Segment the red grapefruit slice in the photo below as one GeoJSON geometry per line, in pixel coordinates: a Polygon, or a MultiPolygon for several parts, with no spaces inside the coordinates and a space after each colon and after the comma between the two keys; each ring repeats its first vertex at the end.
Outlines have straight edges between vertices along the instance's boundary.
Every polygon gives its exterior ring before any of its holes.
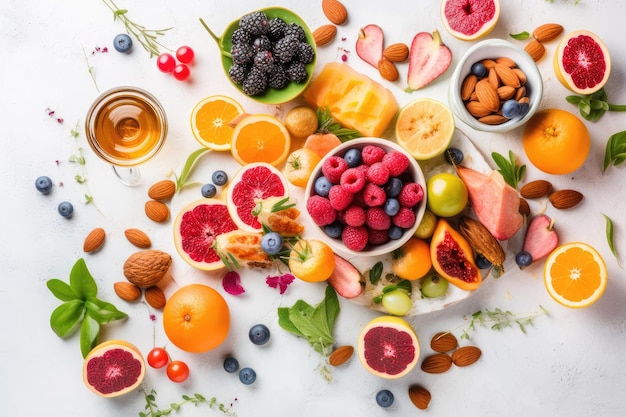
{"type": "Polygon", "coordinates": [[[231,218],[227,206],[223,201],[215,199],[202,199],[186,206],[178,214],[174,223],[174,239],[176,248],[180,256],[193,267],[202,270],[215,270],[225,266],[212,246],[216,236],[237,229],[237,225],[231,218]]]}
{"type": "Polygon", "coordinates": [[[453,36],[459,39],[469,41],[475,40],[488,34],[495,26],[499,18],[500,12],[500,4],[499,0],[442,0],[440,13],[446,30],[453,36]]]}
{"type": "Polygon", "coordinates": [[[143,357],[136,346],[123,340],[109,340],[98,345],[89,352],[84,361],[83,370],[83,377],[85,385],[93,392],[102,397],[108,398],[117,397],[130,392],[139,386],[144,379],[146,368],[143,357]]]}
{"type": "Polygon", "coordinates": [[[240,169],[232,179],[227,190],[227,206],[232,219],[239,228],[245,231],[254,232],[261,231],[262,227],[256,216],[254,216],[252,212],[256,205],[256,200],[261,200],[270,197],[284,197],[288,195],[288,183],[286,177],[275,167],[267,163],[253,163],[247,165],[240,169]]]}
{"type": "Polygon", "coordinates": [[[409,373],[418,362],[420,351],[419,341],[411,325],[402,318],[393,316],[381,316],[372,320],[362,329],[358,341],[358,356],[364,367],[371,373],[377,376],[388,379],[397,379],[409,373]]]}
{"type": "Polygon", "coordinates": [[[578,94],[585,95],[591,94],[601,89],[607,83],[610,73],[611,62],[608,49],[597,35],[585,30],[579,30],[570,33],[561,41],[555,53],[554,68],[556,76],[565,87],[578,94]]]}

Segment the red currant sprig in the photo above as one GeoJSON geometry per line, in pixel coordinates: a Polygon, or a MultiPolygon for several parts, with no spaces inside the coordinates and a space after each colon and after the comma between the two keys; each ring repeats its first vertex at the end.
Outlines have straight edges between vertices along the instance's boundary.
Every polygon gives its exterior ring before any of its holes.
{"type": "Polygon", "coordinates": [[[175,79],[182,81],[186,80],[191,76],[191,71],[189,67],[192,63],[195,55],[193,49],[188,46],[182,46],[177,49],[175,58],[172,54],[166,52],[159,55],[157,59],[157,68],[164,73],[172,73],[175,79]],[[177,59],[179,62],[177,65],[177,59]]]}

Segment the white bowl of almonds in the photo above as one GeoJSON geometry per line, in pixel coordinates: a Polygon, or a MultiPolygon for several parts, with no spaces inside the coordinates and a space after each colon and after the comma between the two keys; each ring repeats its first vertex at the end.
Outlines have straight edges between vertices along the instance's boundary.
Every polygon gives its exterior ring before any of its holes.
{"type": "Polygon", "coordinates": [[[539,107],[543,93],[543,80],[535,62],[527,52],[507,41],[499,39],[490,39],[478,43],[471,47],[461,59],[453,73],[449,89],[449,102],[454,114],[462,121],[474,129],[489,132],[506,132],[521,126],[529,120],[539,107]]]}

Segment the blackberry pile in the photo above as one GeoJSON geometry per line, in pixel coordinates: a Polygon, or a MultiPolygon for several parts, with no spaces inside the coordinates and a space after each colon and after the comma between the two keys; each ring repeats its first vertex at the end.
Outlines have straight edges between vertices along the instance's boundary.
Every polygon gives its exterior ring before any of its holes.
{"type": "Polygon", "coordinates": [[[314,60],[315,52],[313,48],[307,41],[304,29],[296,23],[287,23],[279,17],[270,19],[263,11],[256,11],[243,16],[239,22],[239,28],[234,31],[231,38],[232,46],[230,51],[233,63],[229,71],[229,76],[233,82],[241,86],[246,95],[253,96],[264,93],[268,88],[281,89],[285,88],[290,82],[301,83],[305,82],[309,75],[306,66],[314,60]]]}

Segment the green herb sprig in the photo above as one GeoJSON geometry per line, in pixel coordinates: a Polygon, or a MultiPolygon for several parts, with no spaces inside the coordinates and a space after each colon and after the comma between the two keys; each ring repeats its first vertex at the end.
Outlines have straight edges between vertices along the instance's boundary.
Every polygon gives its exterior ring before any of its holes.
{"type": "Polygon", "coordinates": [[[605,218],[606,224],[605,231],[606,229],[606,236],[608,245],[611,252],[617,261],[618,265],[622,267],[620,259],[615,245],[614,236],[614,224],[611,218],[602,212],[603,217],[605,218]]]}
{"type": "Polygon", "coordinates": [[[184,187],[188,185],[187,181],[194,167],[200,156],[201,156],[210,150],[206,148],[201,148],[191,153],[188,157],[179,176],[176,176],[176,193],[180,192],[184,187]]]}
{"type": "Polygon", "coordinates": [[[329,132],[335,134],[340,140],[342,142],[361,137],[361,133],[353,129],[345,128],[333,118],[329,108],[317,108],[318,126],[318,132],[323,133],[329,132]]]}
{"type": "Polygon", "coordinates": [[[510,37],[517,40],[525,40],[529,38],[530,37],[530,33],[528,31],[524,31],[522,32],[521,32],[513,34],[509,34],[510,37]]]}
{"type": "Polygon", "coordinates": [[[84,358],[97,343],[100,330],[100,326],[116,320],[126,319],[127,314],[119,310],[112,304],[97,298],[97,285],[89,271],[83,258],[80,258],[74,265],[70,273],[69,284],[59,279],[54,278],[47,281],[47,287],[55,297],[64,302],[53,311],[50,317],[50,324],[52,329],[59,337],[64,338],[70,335],[74,329],[80,326],[80,346],[81,352],[84,358]]]}
{"type": "Polygon", "coordinates": [[[516,326],[524,333],[526,333],[526,327],[533,324],[534,319],[542,314],[549,315],[549,311],[540,305],[540,310],[536,312],[524,314],[513,313],[510,311],[497,308],[493,310],[486,309],[477,311],[471,315],[470,323],[459,327],[463,327],[461,339],[470,339],[470,332],[474,330],[479,326],[492,328],[492,330],[499,331],[504,328],[516,326]]]}
{"type": "Polygon", "coordinates": [[[381,294],[373,298],[373,303],[381,303],[384,295],[389,292],[396,290],[401,290],[406,291],[406,293],[410,295],[412,292],[412,285],[410,281],[402,278],[399,282],[392,284],[387,285],[383,287],[381,294]]]}
{"type": "Polygon", "coordinates": [[[502,175],[505,181],[514,188],[517,189],[525,174],[526,169],[526,165],[518,165],[514,153],[509,150],[509,157],[508,161],[504,156],[494,151],[491,155],[498,168],[498,172],[502,175]]]}
{"type": "Polygon", "coordinates": [[[182,401],[170,403],[169,408],[161,409],[156,402],[156,392],[153,388],[149,393],[142,389],[146,403],[144,410],[138,413],[138,417],[160,417],[170,415],[172,412],[179,411],[181,407],[187,404],[192,404],[197,407],[201,405],[206,405],[211,409],[216,408],[227,416],[236,417],[236,413],[232,412],[227,406],[220,402],[214,397],[208,399],[204,396],[198,393],[191,395],[182,395],[182,401]]]}
{"type": "Polygon", "coordinates": [[[607,94],[604,88],[602,88],[593,94],[585,95],[570,95],[565,98],[567,102],[578,106],[581,116],[586,120],[594,122],[600,119],[604,115],[606,111],[612,111],[616,112],[621,111],[626,111],[626,105],[609,104],[607,94]]]}
{"type": "Polygon", "coordinates": [[[602,172],[604,173],[611,165],[617,166],[623,163],[626,159],[626,131],[621,131],[610,136],[607,142],[603,164],[602,172]]]}

